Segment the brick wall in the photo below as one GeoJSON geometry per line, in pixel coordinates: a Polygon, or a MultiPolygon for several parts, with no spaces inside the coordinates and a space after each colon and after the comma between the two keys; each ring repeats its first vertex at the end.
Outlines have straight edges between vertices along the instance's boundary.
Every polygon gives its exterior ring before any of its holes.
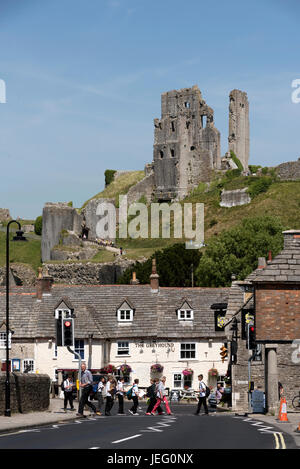
{"type": "MultiPolygon", "coordinates": [[[[17,373],[10,373],[10,379],[11,413],[25,413],[33,411],[43,411],[48,409],[50,396],[50,377],[47,375],[29,374],[17,373]]],[[[4,415],[5,409],[5,388],[6,374],[1,372],[0,373],[0,415],[4,415]]]]}
{"type": "Polygon", "coordinates": [[[256,290],[255,294],[256,314],[256,340],[269,341],[279,341],[300,339],[300,290],[296,287],[286,285],[282,288],[278,285],[259,285],[256,290]]]}

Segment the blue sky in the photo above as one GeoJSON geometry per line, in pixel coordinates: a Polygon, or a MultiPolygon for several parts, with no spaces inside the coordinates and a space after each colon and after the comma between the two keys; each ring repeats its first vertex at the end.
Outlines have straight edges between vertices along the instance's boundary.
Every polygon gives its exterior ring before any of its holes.
{"type": "Polygon", "coordinates": [[[300,105],[291,101],[291,82],[300,77],[299,56],[299,2],[295,0],[269,0],[245,2],[232,0],[210,2],[199,0],[77,0],[0,0],[0,79],[6,83],[6,104],[0,104],[0,148],[1,174],[0,207],[9,208],[13,217],[34,218],[41,214],[45,201],[72,201],[77,208],[104,187],[104,169],[143,169],[145,164],[152,161],[153,119],[160,116],[160,94],[169,90],[198,85],[207,104],[215,110],[215,125],[221,131],[222,156],[227,151],[229,91],[236,88],[247,92],[250,104],[250,163],[272,166],[300,157],[299,133],[300,105]]]}

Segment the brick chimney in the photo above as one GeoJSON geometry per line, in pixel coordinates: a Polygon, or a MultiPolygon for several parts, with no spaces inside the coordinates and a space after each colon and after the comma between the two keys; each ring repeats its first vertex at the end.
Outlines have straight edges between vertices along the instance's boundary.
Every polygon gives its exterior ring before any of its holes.
{"type": "Polygon", "coordinates": [[[48,274],[48,270],[46,267],[45,272],[45,276],[43,273],[43,269],[39,267],[38,272],[38,276],[36,280],[36,298],[41,301],[43,296],[50,296],[51,294],[51,290],[53,282],[53,278],[48,274]]]}
{"type": "Polygon", "coordinates": [[[284,249],[290,249],[294,250],[295,249],[299,250],[300,248],[300,230],[288,230],[283,232],[284,238],[284,249]]]}
{"type": "Polygon", "coordinates": [[[135,285],[139,284],[139,281],[136,277],[136,272],[133,272],[132,277],[131,281],[130,279],[130,284],[135,285]]]}
{"type": "Polygon", "coordinates": [[[156,260],[154,257],[152,260],[152,272],[150,276],[150,282],[151,292],[158,292],[159,288],[159,275],[157,274],[156,265],[156,260]]]}
{"type": "Polygon", "coordinates": [[[259,257],[258,260],[258,269],[264,269],[266,266],[266,259],[263,257],[259,257]]]}

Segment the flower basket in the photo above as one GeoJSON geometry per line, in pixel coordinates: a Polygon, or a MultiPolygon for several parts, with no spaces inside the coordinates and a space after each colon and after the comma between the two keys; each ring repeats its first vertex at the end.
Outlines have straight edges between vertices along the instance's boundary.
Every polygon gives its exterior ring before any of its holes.
{"type": "Polygon", "coordinates": [[[107,365],[107,366],[101,369],[100,371],[103,373],[108,374],[112,374],[116,372],[117,370],[117,368],[115,366],[111,365],[107,365]]]}
{"type": "Polygon", "coordinates": [[[217,377],[218,375],[218,370],[214,368],[213,368],[208,371],[208,375],[211,377],[217,377]]]}
{"type": "Polygon", "coordinates": [[[184,369],[182,372],[183,375],[185,376],[189,376],[193,375],[193,370],[191,369],[184,369]]]}
{"type": "Polygon", "coordinates": [[[153,364],[150,368],[151,372],[154,373],[162,373],[164,368],[162,365],[158,364],[153,364]]]}
{"type": "Polygon", "coordinates": [[[127,364],[123,364],[119,367],[119,371],[121,371],[123,375],[127,375],[132,372],[132,368],[127,364]]]}

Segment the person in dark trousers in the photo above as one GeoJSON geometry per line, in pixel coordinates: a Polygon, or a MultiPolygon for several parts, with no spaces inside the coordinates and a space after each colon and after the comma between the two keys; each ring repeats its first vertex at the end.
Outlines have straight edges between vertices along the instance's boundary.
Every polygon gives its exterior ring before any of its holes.
{"type": "Polygon", "coordinates": [[[206,396],[206,386],[204,382],[203,381],[203,376],[201,373],[198,377],[199,383],[199,397],[197,409],[195,415],[199,415],[202,404],[203,404],[204,410],[206,415],[208,415],[208,410],[206,396]]]}
{"type": "Polygon", "coordinates": [[[116,394],[118,399],[119,407],[118,411],[118,415],[123,415],[124,413],[124,379],[123,377],[119,379],[117,386],[117,390],[116,394]]]}
{"type": "Polygon", "coordinates": [[[73,383],[72,378],[71,376],[67,376],[63,383],[64,389],[64,409],[66,412],[68,401],[72,410],[74,410],[73,401],[73,383]]]}
{"type": "Polygon", "coordinates": [[[135,379],[134,382],[134,384],[132,388],[132,395],[133,405],[129,411],[132,415],[138,415],[137,411],[138,405],[139,390],[138,389],[139,379],[135,379]]]}
{"type": "MultiPolygon", "coordinates": [[[[147,397],[149,397],[149,402],[148,407],[146,411],[146,415],[151,415],[151,413],[157,401],[156,393],[156,389],[158,381],[159,380],[151,379],[150,381],[151,385],[147,388],[147,397]]],[[[159,415],[161,415],[164,413],[160,405],[157,409],[159,415]]]]}
{"type": "Polygon", "coordinates": [[[105,412],[105,416],[111,416],[111,414],[110,412],[112,408],[114,403],[115,383],[114,378],[111,376],[109,376],[106,385],[106,401],[105,412]]]}
{"type": "Polygon", "coordinates": [[[93,379],[92,375],[90,371],[86,369],[86,365],[82,363],[81,368],[81,381],[79,385],[82,391],[81,399],[80,399],[78,411],[77,416],[79,416],[83,417],[84,415],[84,409],[85,405],[86,405],[91,408],[94,414],[101,415],[99,412],[97,412],[96,408],[88,399],[93,389],[93,379]]]}
{"type": "Polygon", "coordinates": [[[105,377],[101,377],[99,381],[97,389],[96,396],[98,403],[97,410],[100,414],[101,412],[101,407],[102,407],[104,402],[103,397],[103,390],[106,384],[106,382],[105,377]]]}

